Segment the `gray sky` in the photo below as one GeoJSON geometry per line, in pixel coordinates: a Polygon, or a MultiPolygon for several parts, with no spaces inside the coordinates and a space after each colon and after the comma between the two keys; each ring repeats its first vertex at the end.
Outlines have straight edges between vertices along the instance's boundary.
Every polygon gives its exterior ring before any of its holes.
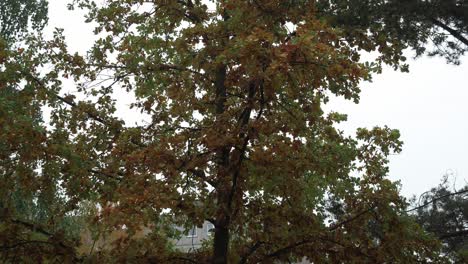
{"type": "Polygon", "coordinates": [[[361,101],[358,105],[342,100],[333,101],[333,107],[337,110],[348,114],[348,122],[342,127],[347,131],[353,131],[358,127],[367,127],[387,125],[400,130],[404,144],[402,154],[391,156],[390,171],[390,177],[394,180],[401,180],[402,185],[402,193],[406,196],[421,193],[439,183],[442,175],[448,171],[455,175],[457,186],[463,185],[468,178],[468,101],[468,58],[464,57],[461,66],[447,65],[443,58],[433,58],[423,57],[409,62],[410,66],[410,73],[396,72],[388,68],[384,70],[383,74],[374,76],[374,83],[363,83],[362,88],[361,101]]]}
{"type": "MultiPolygon", "coordinates": [[[[465,55],[460,66],[447,65],[443,58],[429,58],[425,57],[409,61],[410,67],[410,73],[400,73],[388,68],[384,70],[383,74],[374,76],[374,83],[364,83],[362,87],[361,102],[357,105],[341,99],[334,99],[330,107],[336,111],[348,114],[348,122],[341,126],[347,134],[352,134],[357,127],[368,127],[388,125],[389,127],[399,129],[405,143],[401,154],[392,156],[390,166],[390,179],[395,180],[400,180],[402,184],[402,194],[408,197],[414,194],[419,194],[438,184],[443,174],[449,171],[456,177],[456,182],[458,186],[465,184],[468,180],[468,78],[468,59],[465,55]]],[[[84,23],[83,12],[66,10],[67,1],[59,0],[49,0],[50,4],[49,14],[50,18],[49,25],[45,32],[49,37],[54,27],[65,28],[65,35],[71,51],[84,52],[93,43],[92,26],[84,23]]]]}

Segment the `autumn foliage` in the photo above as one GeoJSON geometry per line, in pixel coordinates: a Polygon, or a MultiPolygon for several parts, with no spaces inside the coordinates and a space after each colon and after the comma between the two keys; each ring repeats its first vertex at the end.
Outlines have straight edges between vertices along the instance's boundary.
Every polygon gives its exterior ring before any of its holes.
{"type": "Polygon", "coordinates": [[[32,259],[83,262],[173,263],[187,261],[195,263],[269,263],[308,260],[314,263],[407,263],[442,262],[438,243],[405,214],[406,202],[398,193],[398,186],[386,178],[388,155],[401,151],[398,131],[386,127],[358,130],[355,137],[347,136],[334,125],[346,120],[346,115],[324,111],[322,107],[335,95],[359,102],[359,83],[371,79],[383,62],[401,68],[405,45],[377,25],[373,31],[353,31],[333,25],[330,17],[319,10],[314,1],[298,0],[234,0],[214,1],[180,0],[115,0],[99,5],[87,0],[76,0],[71,7],[89,10],[87,20],[95,23],[98,39],[88,54],[70,54],[61,31],[56,31],[53,39],[28,38],[25,51],[3,48],[0,52],[2,95],[0,99],[0,204],[2,221],[0,225],[0,256],[7,261],[32,259]],[[179,234],[176,228],[201,225],[206,220],[215,225],[214,238],[196,252],[179,252],[172,244],[179,234]],[[79,251],[79,234],[63,231],[74,225],[83,227],[95,241],[117,230],[127,234],[103,247],[79,251]],[[44,204],[44,217],[22,214],[14,203],[12,192],[31,200],[31,207],[44,204]],[[132,100],[129,111],[141,115],[137,120],[130,120],[118,110],[124,106],[118,102],[123,98],[132,100]],[[379,57],[374,62],[361,62],[360,51],[376,51],[379,57]],[[152,229],[145,237],[141,235],[142,227],[152,229]]]}

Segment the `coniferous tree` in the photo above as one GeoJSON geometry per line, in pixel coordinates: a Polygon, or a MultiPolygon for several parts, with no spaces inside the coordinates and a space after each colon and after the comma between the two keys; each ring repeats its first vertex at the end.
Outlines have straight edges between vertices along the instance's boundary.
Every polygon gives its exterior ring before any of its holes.
{"type": "Polygon", "coordinates": [[[410,211],[417,221],[424,229],[438,237],[444,243],[444,252],[456,263],[466,263],[468,260],[468,201],[467,197],[468,193],[468,186],[458,189],[453,189],[447,175],[442,180],[441,184],[424,193],[418,199],[414,198],[412,202],[413,206],[410,211]]]}

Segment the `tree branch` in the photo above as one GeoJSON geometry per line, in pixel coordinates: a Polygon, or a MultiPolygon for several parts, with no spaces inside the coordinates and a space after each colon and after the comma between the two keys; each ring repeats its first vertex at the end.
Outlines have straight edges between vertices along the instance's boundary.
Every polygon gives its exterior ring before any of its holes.
{"type": "Polygon", "coordinates": [[[455,237],[468,236],[468,229],[464,229],[466,230],[462,230],[450,233],[443,234],[438,236],[438,238],[442,240],[451,238],[455,237]]]}
{"type": "MultiPolygon", "coordinates": [[[[48,231],[42,227],[37,224],[31,223],[17,219],[10,219],[10,222],[17,225],[20,225],[29,229],[34,232],[37,232],[50,238],[58,239],[57,238],[55,234],[48,231]]],[[[65,244],[64,241],[51,242],[45,241],[30,241],[30,243],[38,242],[43,243],[48,243],[52,245],[56,245],[72,253],[74,261],[77,263],[82,261],[80,258],[76,257],[75,248],[72,247],[65,244]]]]}
{"type": "Polygon", "coordinates": [[[307,239],[305,240],[299,241],[291,244],[287,246],[277,250],[270,254],[266,255],[265,259],[274,258],[274,257],[278,257],[289,252],[291,250],[299,246],[309,243],[313,242],[313,240],[307,239]]]}
{"type": "MultiPolygon", "coordinates": [[[[176,65],[170,64],[161,63],[153,65],[148,65],[141,67],[138,68],[150,71],[151,71],[174,70],[182,72],[184,71],[189,72],[202,77],[211,81],[212,82],[206,75],[198,71],[176,65]]],[[[86,64],[86,66],[97,67],[97,68],[106,69],[112,69],[129,70],[129,67],[122,65],[101,64],[97,64],[91,63],[90,64],[86,64]]]]}
{"type": "Polygon", "coordinates": [[[234,160],[233,169],[235,170],[233,176],[232,182],[232,186],[228,198],[228,208],[230,211],[232,207],[232,203],[237,187],[238,179],[240,171],[244,157],[247,147],[249,139],[248,131],[242,131],[248,128],[247,127],[249,122],[252,109],[253,101],[254,96],[256,92],[256,85],[254,81],[249,82],[249,87],[247,101],[247,106],[244,110],[240,117],[240,121],[239,128],[242,132],[240,133],[239,138],[244,138],[243,143],[241,148],[236,148],[236,160],[234,160]]]}
{"type": "MultiPolygon", "coordinates": [[[[88,115],[88,117],[110,128],[110,124],[102,118],[97,115],[94,113],[87,111],[84,112],[88,115]]],[[[46,89],[46,85],[40,79],[28,72],[23,70],[21,70],[21,74],[25,75],[31,79],[44,89],[46,89]]],[[[54,96],[60,101],[74,108],[78,106],[76,103],[69,99],[63,97],[58,94],[54,96]]]]}
{"type": "Polygon", "coordinates": [[[250,256],[261,246],[262,246],[263,242],[259,241],[257,241],[253,246],[249,247],[249,252],[248,250],[247,254],[243,255],[239,263],[240,264],[245,264],[250,256]]]}
{"type": "Polygon", "coordinates": [[[106,177],[111,179],[116,180],[119,182],[121,182],[123,178],[122,179],[123,175],[119,175],[120,177],[117,176],[103,171],[101,170],[90,169],[89,172],[96,174],[102,175],[106,177]]]}
{"type": "Polygon", "coordinates": [[[461,33],[445,24],[442,22],[434,18],[430,18],[430,21],[436,25],[440,27],[448,32],[454,37],[463,43],[468,46],[468,39],[461,34],[461,33]]]}
{"type": "Polygon", "coordinates": [[[405,213],[406,213],[417,210],[422,208],[439,200],[452,196],[461,194],[468,193],[468,189],[460,191],[451,193],[437,197],[421,205],[410,209],[405,211],[405,213]]]}
{"type": "Polygon", "coordinates": [[[345,225],[353,221],[370,212],[375,209],[376,205],[375,205],[365,210],[364,210],[357,214],[352,217],[349,218],[334,224],[333,225],[329,227],[329,231],[333,231],[339,228],[340,227],[345,225]]]}

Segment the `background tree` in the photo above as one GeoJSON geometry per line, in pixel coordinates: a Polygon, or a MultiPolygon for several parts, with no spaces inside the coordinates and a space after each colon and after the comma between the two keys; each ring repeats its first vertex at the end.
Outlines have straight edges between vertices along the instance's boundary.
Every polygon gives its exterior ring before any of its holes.
{"type": "Polygon", "coordinates": [[[48,10],[48,2],[45,0],[2,0],[0,3],[0,37],[7,41],[13,41],[22,35],[30,29],[40,31],[46,25],[48,18],[47,14],[48,10]]]}
{"type": "MultiPolygon", "coordinates": [[[[1,53],[2,78],[25,91],[19,98],[25,106],[50,107],[50,123],[46,126],[23,125],[18,117],[6,111],[0,121],[11,129],[2,135],[5,147],[1,150],[5,158],[2,193],[8,196],[13,188],[51,197],[62,194],[60,202],[51,215],[60,217],[75,214],[83,203],[96,204],[98,209],[86,219],[88,228],[97,236],[122,229],[128,234],[105,249],[97,249],[80,255],[69,238],[54,232],[54,220],[38,227],[26,221],[19,222],[6,205],[2,237],[3,258],[12,261],[11,250],[34,253],[22,258],[42,258],[47,250],[56,256],[69,261],[173,263],[177,261],[224,263],[270,263],[276,261],[297,261],[305,257],[316,263],[380,263],[385,262],[400,263],[443,262],[439,253],[439,244],[404,213],[406,202],[399,196],[397,186],[386,178],[388,155],[401,150],[398,131],[387,128],[359,129],[355,137],[347,137],[333,125],[346,119],[341,113],[324,113],[322,108],[331,94],[359,102],[359,81],[369,80],[384,62],[400,68],[407,39],[395,37],[388,28],[372,24],[379,31],[368,31],[335,23],[314,0],[213,1],[211,9],[203,1],[104,1],[103,6],[87,0],[78,0],[71,6],[89,9],[88,20],[97,23],[95,33],[101,36],[87,55],[69,54],[60,29],[52,40],[30,39],[27,50],[12,50],[1,53]],[[213,242],[193,253],[176,252],[171,246],[171,239],[175,238],[174,225],[189,227],[211,221],[215,227],[213,242]],[[119,93],[134,101],[130,106],[141,113],[142,118],[130,122],[116,112],[119,93]],[[361,63],[359,53],[361,49],[378,51],[381,56],[375,62],[361,63]],[[22,237],[22,232],[9,232],[19,227],[45,231],[40,238],[22,237]],[[62,78],[75,80],[77,90],[72,93],[63,86],[62,78]],[[143,226],[153,230],[144,239],[134,236],[143,226]]],[[[340,11],[339,6],[332,6],[329,10],[340,11]]]]}
{"type": "Polygon", "coordinates": [[[74,250],[74,244],[66,241],[73,238],[78,240],[82,220],[75,214],[60,215],[59,209],[64,204],[64,195],[60,194],[58,182],[48,182],[43,176],[48,173],[41,170],[40,163],[44,156],[42,152],[46,130],[46,125],[43,120],[41,108],[41,104],[34,100],[34,86],[20,84],[22,76],[16,72],[19,68],[28,67],[39,68],[38,61],[26,60],[32,56],[31,50],[25,50],[28,45],[28,34],[33,32],[39,34],[47,22],[47,1],[4,0],[0,2],[0,62],[1,66],[0,75],[0,156],[0,262],[6,263],[56,261],[71,260],[66,252],[74,250]],[[23,56],[21,62],[17,63],[13,61],[14,54],[23,56]],[[40,184],[49,186],[38,190],[40,184]],[[47,181],[42,183],[36,181],[47,181]]]}
{"type": "MultiPolygon", "coordinates": [[[[413,49],[417,56],[424,54],[444,56],[451,63],[459,64],[458,58],[468,50],[468,2],[464,0],[455,0],[451,1],[443,0],[428,1],[422,0],[376,0],[368,1],[350,0],[348,1],[318,1],[319,10],[324,13],[332,25],[342,28],[352,36],[357,34],[370,35],[373,40],[382,44],[380,52],[388,53],[399,49],[399,45],[413,49]]],[[[390,58],[397,60],[401,59],[401,54],[395,53],[390,58]]],[[[372,49],[372,45],[368,46],[364,45],[364,50],[372,49]]],[[[351,39],[357,40],[353,36],[351,39]]]]}
{"type": "Polygon", "coordinates": [[[468,202],[467,198],[468,192],[468,186],[458,189],[453,188],[447,176],[445,176],[441,184],[426,192],[417,199],[413,198],[413,206],[410,210],[418,223],[426,230],[434,234],[443,241],[445,253],[451,257],[457,263],[464,263],[468,261],[468,202]]]}

